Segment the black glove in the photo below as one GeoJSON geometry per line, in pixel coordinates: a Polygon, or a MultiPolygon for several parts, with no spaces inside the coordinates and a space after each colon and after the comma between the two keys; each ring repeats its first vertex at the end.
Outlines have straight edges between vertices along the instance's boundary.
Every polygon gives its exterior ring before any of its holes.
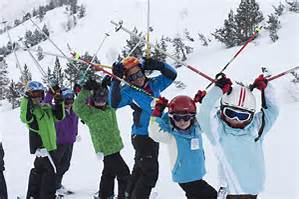
{"type": "Polygon", "coordinates": [[[84,89],[87,90],[94,90],[97,86],[97,82],[96,81],[92,79],[88,79],[83,86],[84,89]]]}
{"type": "Polygon", "coordinates": [[[56,84],[56,85],[50,87],[48,92],[53,96],[57,93],[60,93],[61,89],[60,89],[59,85],[56,84]]]}
{"type": "Polygon", "coordinates": [[[164,63],[160,61],[152,59],[153,58],[143,58],[144,62],[143,67],[142,66],[143,70],[159,70],[163,68],[164,67],[164,63]]]}
{"type": "Polygon", "coordinates": [[[56,103],[60,103],[64,101],[63,97],[60,91],[58,94],[58,92],[54,94],[53,99],[54,97],[54,102],[56,103]]]}
{"type": "Polygon", "coordinates": [[[232,83],[230,79],[226,77],[226,75],[222,73],[218,73],[216,76],[216,80],[215,85],[222,89],[223,93],[223,94],[228,93],[228,94],[230,93],[232,88],[231,87],[232,83]]]}
{"type": "Polygon", "coordinates": [[[112,69],[112,73],[116,76],[120,78],[123,78],[124,74],[124,71],[123,66],[121,62],[115,62],[114,64],[113,62],[112,69]]]}
{"type": "Polygon", "coordinates": [[[107,87],[111,85],[112,77],[108,75],[105,75],[105,76],[102,81],[102,86],[107,87]]]}

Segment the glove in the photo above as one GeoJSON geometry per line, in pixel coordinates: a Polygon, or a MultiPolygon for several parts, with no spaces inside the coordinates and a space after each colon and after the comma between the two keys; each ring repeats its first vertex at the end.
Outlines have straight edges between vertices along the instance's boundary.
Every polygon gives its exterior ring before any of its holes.
{"type": "Polygon", "coordinates": [[[159,70],[164,67],[164,63],[160,61],[152,59],[153,58],[143,58],[143,70],[159,70]]]}
{"type": "Polygon", "coordinates": [[[215,85],[222,89],[223,93],[223,94],[228,93],[228,94],[230,93],[232,88],[231,87],[232,83],[230,79],[226,77],[226,75],[222,73],[220,73],[216,75],[216,80],[215,85]]]}
{"type": "Polygon", "coordinates": [[[58,84],[54,84],[56,85],[51,85],[51,87],[50,87],[48,92],[53,96],[57,93],[60,93],[60,88],[58,84]]]}
{"type": "Polygon", "coordinates": [[[164,110],[167,106],[168,105],[168,101],[167,99],[163,97],[159,97],[155,104],[154,109],[152,113],[152,116],[158,117],[162,117],[161,116],[164,110]]]}
{"type": "Polygon", "coordinates": [[[267,86],[268,81],[264,76],[262,73],[261,75],[260,75],[257,77],[252,85],[252,88],[256,88],[260,90],[260,91],[264,90],[267,86]]]}
{"type": "Polygon", "coordinates": [[[76,96],[80,91],[81,89],[81,86],[78,84],[76,82],[73,88],[73,90],[76,96]]]}
{"type": "Polygon", "coordinates": [[[102,86],[107,87],[111,85],[111,83],[112,77],[108,75],[105,75],[105,76],[102,81],[102,86]]]}
{"type": "Polygon", "coordinates": [[[56,103],[60,103],[64,101],[62,100],[64,100],[62,95],[61,92],[58,92],[53,95],[54,101],[56,103]]]}
{"type": "Polygon", "coordinates": [[[97,83],[96,81],[92,79],[88,79],[83,86],[84,89],[87,90],[93,90],[95,87],[96,89],[97,83]]]}
{"type": "Polygon", "coordinates": [[[116,76],[120,78],[123,78],[124,74],[124,71],[122,63],[118,62],[114,62],[116,63],[113,63],[112,68],[112,73],[116,76]]]}
{"type": "Polygon", "coordinates": [[[195,101],[193,102],[197,102],[202,103],[202,100],[206,94],[206,91],[204,91],[198,90],[197,94],[195,95],[193,100],[195,101]]]}

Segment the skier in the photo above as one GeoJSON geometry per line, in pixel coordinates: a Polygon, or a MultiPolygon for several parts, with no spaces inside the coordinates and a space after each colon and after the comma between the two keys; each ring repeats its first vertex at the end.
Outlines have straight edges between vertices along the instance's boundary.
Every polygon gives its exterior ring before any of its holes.
{"type": "Polygon", "coordinates": [[[74,102],[73,107],[75,112],[85,123],[89,127],[90,133],[94,148],[98,158],[103,160],[104,166],[101,178],[98,197],[100,199],[113,199],[114,195],[114,181],[117,176],[118,183],[118,199],[125,199],[125,188],[126,188],[130,173],[129,169],[127,165],[120,154],[120,152],[123,147],[122,141],[118,127],[115,110],[107,104],[108,93],[107,82],[108,78],[104,78],[104,80],[100,83],[90,79],[83,85],[81,90],[74,102]]]}
{"type": "Polygon", "coordinates": [[[26,92],[26,96],[21,99],[21,108],[20,117],[22,122],[27,124],[29,131],[29,135],[30,153],[35,155],[34,168],[31,169],[29,179],[27,195],[27,199],[33,198],[36,199],[54,199],[56,190],[55,187],[55,177],[56,167],[53,160],[53,154],[56,149],[56,140],[55,121],[64,119],[64,107],[63,100],[59,93],[54,94],[55,105],[44,104],[42,101],[44,97],[44,91],[45,89],[41,82],[32,81],[27,84],[26,92]]]}
{"type": "MultiPolygon", "coordinates": [[[[76,137],[78,133],[78,118],[72,109],[72,105],[74,101],[75,94],[72,89],[64,88],[62,91],[62,96],[64,100],[65,114],[65,118],[62,120],[55,123],[56,132],[57,140],[57,148],[55,152],[54,157],[55,162],[57,171],[56,176],[56,193],[59,195],[65,195],[72,194],[73,192],[65,188],[62,184],[63,175],[69,170],[71,160],[73,151],[73,145],[76,140],[76,137]]],[[[52,103],[53,97],[55,93],[60,91],[59,85],[54,85],[51,87],[55,90],[54,94],[50,89],[47,93],[44,100],[45,103],[52,103]]]]}
{"type": "Polygon", "coordinates": [[[226,181],[228,194],[226,199],[253,199],[257,198],[258,194],[263,190],[265,178],[265,173],[263,151],[262,149],[264,137],[270,129],[278,116],[278,109],[275,100],[273,87],[268,83],[266,78],[262,75],[255,79],[252,87],[258,89],[265,93],[265,97],[266,107],[263,107],[260,112],[256,112],[256,98],[248,88],[239,85],[231,87],[232,83],[224,74],[220,74],[215,77],[223,76],[216,81],[215,85],[203,99],[202,105],[197,117],[204,131],[213,145],[221,148],[224,156],[219,158],[220,162],[220,176],[224,176],[226,181]],[[220,103],[220,108],[215,114],[213,111],[215,103],[221,98],[220,103]],[[263,127],[263,133],[258,135],[259,129],[263,127]]]}
{"type": "Polygon", "coordinates": [[[7,199],[7,190],[5,178],[3,172],[5,170],[4,163],[4,151],[2,145],[2,135],[0,131],[0,199],[7,199]]]}
{"type": "Polygon", "coordinates": [[[195,117],[197,111],[195,103],[189,96],[179,95],[172,99],[169,104],[167,99],[163,98],[159,98],[156,102],[152,116],[150,126],[149,136],[155,141],[167,144],[170,158],[170,162],[172,170],[172,178],[174,182],[178,183],[180,187],[184,190],[188,199],[217,199],[217,193],[215,189],[204,180],[202,179],[206,172],[205,167],[205,161],[202,140],[202,131],[195,117]],[[168,106],[168,112],[162,115],[163,111],[168,106]]]}
{"type": "MultiPolygon", "coordinates": [[[[151,113],[152,111],[150,106],[152,99],[148,94],[137,90],[127,85],[120,86],[120,81],[116,79],[112,81],[110,97],[112,107],[117,108],[123,107],[129,104],[133,110],[133,123],[131,131],[132,134],[131,138],[133,146],[135,150],[134,166],[126,193],[127,197],[131,199],[145,199],[149,198],[152,189],[155,185],[158,178],[158,156],[159,144],[151,139],[148,135],[148,129],[151,113]]],[[[175,69],[169,65],[165,63],[151,59],[145,59],[143,63],[140,63],[138,59],[134,57],[127,57],[122,62],[114,63],[112,70],[113,74],[121,78],[125,77],[126,81],[155,97],[159,97],[161,92],[169,86],[173,82],[177,75],[175,69]],[[144,70],[157,70],[161,72],[161,75],[151,78],[146,77],[144,70]]]]}

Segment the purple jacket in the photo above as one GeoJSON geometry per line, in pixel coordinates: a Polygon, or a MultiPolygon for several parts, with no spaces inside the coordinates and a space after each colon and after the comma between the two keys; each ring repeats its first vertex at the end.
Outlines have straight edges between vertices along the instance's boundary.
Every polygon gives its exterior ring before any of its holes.
{"type": "MultiPolygon", "coordinates": [[[[72,109],[71,109],[69,114],[66,110],[65,113],[65,118],[62,120],[55,123],[57,139],[57,144],[72,144],[75,142],[77,134],[78,134],[78,116],[74,113],[72,109]]],[[[48,91],[44,99],[44,102],[52,104],[53,97],[48,91]]]]}

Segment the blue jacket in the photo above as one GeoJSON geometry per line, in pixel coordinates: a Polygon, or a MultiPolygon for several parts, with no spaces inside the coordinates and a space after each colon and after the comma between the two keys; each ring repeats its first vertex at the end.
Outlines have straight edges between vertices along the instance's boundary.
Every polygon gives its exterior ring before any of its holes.
{"type": "MultiPolygon", "coordinates": [[[[177,130],[172,127],[169,120],[168,113],[164,113],[162,118],[156,117],[152,117],[150,125],[150,129],[149,136],[157,142],[166,143],[168,147],[170,158],[170,162],[172,170],[172,178],[174,182],[183,183],[191,182],[202,179],[206,172],[205,167],[205,160],[201,134],[202,132],[197,122],[191,126],[188,130],[184,131],[177,130]],[[190,144],[196,142],[196,147],[192,148],[190,144]]],[[[192,146],[194,147],[194,143],[192,146]]]]}
{"type": "MultiPolygon", "coordinates": [[[[148,129],[151,113],[152,111],[151,106],[152,98],[146,94],[131,87],[127,85],[123,85],[121,88],[119,81],[112,81],[111,88],[109,95],[109,102],[113,108],[120,108],[125,106],[130,105],[134,111],[133,114],[134,121],[131,129],[131,133],[135,135],[148,135],[148,129]]],[[[172,83],[176,76],[176,72],[173,67],[165,63],[164,62],[164,67],[160,70],[162,74],[156,77],[149,78],[146,84],[149,89],[154,97],[159,97],[161,92],[165,89],[172,83]]]]}
{"type": "MultiPolygon", "coordinates": [[[[197,116],[199,122],[202,128],[213,145],[217,145],[221,147],[225,158],[241,189],[241,193],[236,193],[230,189],[231,185],[231,179],[226,179],[230,192],[234,192],[234,194],[257,194],[263,191],[265,179],[265,170],[263,148],[264,137],[270,129],[278,116],[278,108],[276,105],[272,86],[269,83],[265,91],[265,96],[267,107],[268,108],[263,110],[265,114],[265,125],[263,133],[260,139],[255,143],[255,139],[258,135],[258,131],[261,124],[262,113],[260,112],[255,113],[254,117],[251,123],[247,125],[244,129],[232,128],[225,123],[221,118],[219,111],[215,111],[214,107],[216,103],[222,95],[222,90],[217,87],[212,88],[203,100],[200,110],[197,116]]],[[[220,161],[220,175],[223,176],[229,171],[224,169],[224,164],[220,161]]]]}

